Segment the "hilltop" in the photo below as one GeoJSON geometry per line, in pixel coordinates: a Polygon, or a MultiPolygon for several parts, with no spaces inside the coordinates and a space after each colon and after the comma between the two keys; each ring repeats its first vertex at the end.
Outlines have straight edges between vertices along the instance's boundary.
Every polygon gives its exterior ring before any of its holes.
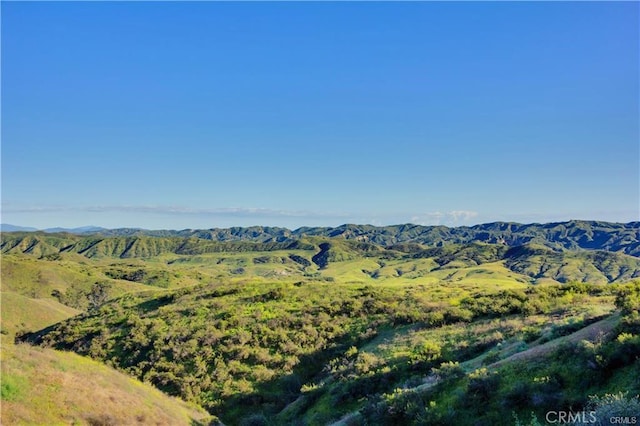
{"type": "Polygon", "coordinates": [[[226,278],[258,276],[302,277],[308,276],[352,282],[413,281],[424,279],[443,281],[489,278],[495,280],[501,277],[527,283],[577,281],[595,283],[625,282],[640,277],[640,258],[626,252],[636,253],[638,229],[630,225],[605,225],[593,222],[578,228],[578,224],[545,226],[549,233],[494,224],[481,227],[485,230],[471,238],[469,228],[433,229],[420,233],[413,227],[384,228],[347,226],[323,230],[299,229],[296,236],[278,228],[233,228],[222,231],[189,231],[189,236],[116,235],[18,232],[1,234],[0,250],[5,256],[8,273],[29,259],[44,259],[50,263],[31,263],[31,268],[57,268],[66,261],[74,266],[60,272],[70,277],[67,282],[77,282],[79,274],[71,272],[82,259],[102,260],[101,264],[80,268],[97,278],[114,280],[114,287],[124,289],[125,282],[167,287],[180,282],[202,282],[208,277],[226,278]],[[196,274],[190,265],[203,262],[207,265],[196,274]]]}
{"type": "Polygon", "coordinates": [[[79,235],[114,236],[139,236],[195,238],[218,241],[286,242],[308,237],[335,237],[372,243],[387,247],[401,243],[414,243],[430,246],[436,246],[454,243],[460,244],[478,242],[504,244],[512,247],[531,243],[544,245],[553,249],[579,249],[602,250],[625,253],[629,255],[640,256],[640,222],[619,223],[571,220],[573,221],[542,224],[521,224],[510,222],[497,222],[465,227],[427,226],[410,224],[382,226],[346,224],[338,227],[303,227],[292,231],[286,228],[257,226],[199,230],[188,229],[182,230],[147,230],[135,228],[107,229],[96,227],[89,227],[69,229],[54,228],[40,232],[64,232],[79,235]]]}

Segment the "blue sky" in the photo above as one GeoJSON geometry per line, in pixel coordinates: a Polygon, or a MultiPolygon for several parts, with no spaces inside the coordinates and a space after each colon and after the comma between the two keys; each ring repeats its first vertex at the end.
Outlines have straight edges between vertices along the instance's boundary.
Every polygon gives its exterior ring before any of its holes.
{"type": "Polygon", "coordinates": [[[542,222],[578,219],[621,221],[639,220],[639,95],[639,3],[526,2],[290,3],[2,2],[2,222],[39,227],[97,225],[108,227],[203,228],[258,224],[280,226],[413,223],[459,225],[493,221],[542,222]]]}

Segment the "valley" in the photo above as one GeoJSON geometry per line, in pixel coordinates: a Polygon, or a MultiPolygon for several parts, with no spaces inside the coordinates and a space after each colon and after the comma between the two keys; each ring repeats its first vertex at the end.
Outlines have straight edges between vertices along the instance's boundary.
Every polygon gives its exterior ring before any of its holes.
{"type": "MultiPolygon", "coordinates": [[[[528,424],[554,409],[580,409],[604,403],[597,398],[609,393],[630,410],[637,410],[640,390],[640,260],[637,256],[638,225],[575,221],[547,225],[490,224],[467,228],[402,226],[381,228],[351,225],[335,228],[248,228],[172,231],[104,230],[87,234],[19,232],[2,232],[2,318],[3,374],[16,376],[16,353],[26,352],[35,360],[72,355],[55,351],[71,351],[116,370],[208,412],[196,421],[229,424],[450,424],[463,425],[528,424]]],[[[21,422],[3,412],[3,422],[21,422]]],[[[23,407],[25,422],[35,415],[23,407]]],[[[86,423],[86,412],[76,417],[86,423]]]]}

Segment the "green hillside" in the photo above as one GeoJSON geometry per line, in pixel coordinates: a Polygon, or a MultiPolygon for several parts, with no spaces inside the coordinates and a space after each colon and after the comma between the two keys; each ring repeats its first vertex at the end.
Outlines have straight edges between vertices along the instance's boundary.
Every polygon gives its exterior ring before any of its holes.
{"type": "Polygon", "coordinates": [[[50,292],[57,285],[46,276],[67,276],[58,287],[66,285],[78,287],[89,278],[109,282],[114,288],[114,294],[118,294],[132,283],[167,288],[180,285],[201,283],[209,279],[262,276],[271,278],[278,277],[310,276],[356,282],[368,282],[379,279],[406,282],[411,277],[438,280],[464,279],[464,275],[456,272],[465,269],[479,278],[485,273],[508,275],[510,279],[530,283],[550,281],[564,283],[574,281],[598,283],[625,282],[640,277],[640,258],[603,250],[552,249],[545,245],[529,244],[512,247],[502,243],[491,244],[478,242],[459,244],[454,243],[433,247],[415,243],[400,243],[388,246],[339,237],[307,237],[297,240],[279,242],[233,241],[215,241],[197,238],[136,236],[132,237],[104,237],[51,234],[12,233],[3,235],[3,249],[7,273],[16,275],[9,281],[12,287],[21,286],[22,294],[29,286],[37,285],[36,293],[50,292]],[[26,258],[32,258],[31,265],[25,266],[26,258]],[[467,270],[485,265],[481,270],[467,270]],[[57,268],[57,273],[46,272],[57,268]]]}
{"type": "Polygon", "coordinates": [[[94,287],[98,284],[107,291],[103,300],[127,293],[137,293],[154,287],[128,280],[108,278],[118,269],[132,266],[90,260],[78,255],[66,254],[37,258],[30,252],[25,255],[3,255],[1,261],[1,275],[2,291],[0,295],[1,366],[0,380],[2,387],[0,423],[5,425],[46,424],[110,425],[123,424],[163,424],[190,425],[215,423],[213,417],[193,404],[189,405],[175,398],[171,398],[149,385],[139,382],[95,361],[77,355],[23,345],[13,345],[13,339],[17,335],[44,328],[77,315],[90,308],[94,287]]]}
{"type": "Polygon", "coordinates": [[[55,300],[48,298],[31,298],[9,291],[2,291],[0,294],[1,301],[0,310],[0,316],[1,320],[0,330],[3,335],[12,337],[21,332],[37,330],[64,320],[81,313],[81,311],[62,304],[55,300]]]}
{"type": "Polygon", "coordinates": [[[541,224],[522,224],[507,222],[497,222],[466,227],[426,226],[409,224],[379,227],[368,225],[347,224],[334,228],[318,227],[314,228],[304,227],[292,231],[285,228],[255,226],[220,229],[172,231],[168,230],[154,231],[139,229],[94,230],[74,235],[69,233],[49,234],[42,232],[4,232],[0,247],[3,253],[10,250],[42,255],[61,250],[80,252],[89,251],[88,257],[107,253],[111,256],[142,257],[157,255],[162,252],[179,250],[170,246],[177,240],[166,240],[162,238],[181,238],[185,240],[203,240],[223,242],[286,243],[311,237],[334,238],[372,243],[384,247],[407,243],[436,246],[477,242],[492,244],[501,244],[511,247],[533,244],[543,245],[556,250],[602,250],[640,257],[640,222],[618,223],[573,220],[568,222],[541,224]],[[54,242],[55,235],[64,236],[68,243],[54,242]],[[91,240],[81,240],[78,236],[91,236],[91,240]],[[124,237],[120,240],[109,239],[109,237],[124,237]],[[143,237],[154,237],[153,243],[143,237]]]}
{"type": "MultiPolygon", "coordinates": [[[[16,335],[18,340],[88,356],[171,395],[202,407],[228,425],[267,424],[382,424],[511,425],[554,409],[580,409],[606,403],[635,407],[640,371],[640,259],[618,250],[559,246],[533,238],[514,246],[510,240],[466,241],[445,227],[429,228],[428,233],[453,240],[432,245],[420,241],[423,229],[411,226],[377,228],[348,226],[330,229],[233,228],[224,232],[187,231],[190,235],[132,233],[124,236],[23,233],[2,233],[2,333],[3,371],[9,371],[7,402],[23,417],[3,417],[3,424],[36,423],[44,411],[60,422],[130,424],[114,406],[115,419],[95,410],[89,420],[84,402],[69,402],[71,418],[50,407],[55,396],[45,389],[85,380],[77,377],[56,380],[73,370],[61,359],[69,355],[8,344],[16,335]],[[19,389],[38,385],[36,371],[48,371],[39,397],[18,399],[19,389]]],[[[594,232],[612,224],[563,224],[566,233],[553,237],[580,240],[575,229],[592,230],[592,241],[613,241],[594,232]]],[[[533,230],[511,224],[489,224],[483,232],[519,235],[533,230]]],[[[143,416],[151,423],[181,424],[156,409],[156,403],[138,402],[152,410],[143,416]]],[[[104,373],[120,392],[132,391],[111,373],[104,373]]],[[[70,389],[75,394],[102,395],[96,388],[70,389]]],[[[627,235],[628,227],[621,224],[613,236],[627,235]]],[[[559,232],[558,223],[546,227],[559,232]]]]}
{"type": "Polygon", "coordinates": [[[166,395],[149,385],[137,381],[98,362],[74,354],[29,346],[5,344],[2,348],[2,371],[0,420],[3,425],[41,425],[63,424],[86,425],[129,425],[133,424],[176,425],[203,425],[212,423],[215,419],[201,409],[166,395]]]}
{"type": "MultiPolygon", "coordinates": [[[[605,286],[587,284],[539,286],[520,285],[519,289],[487,290],[482,286],[447,284],[404,286],[400,292],[396,286],[367,286],[316,282],[299,284],[269,283],[210,284],[174,290],[158,296],[125,296],[104,305],[96,312],[73,318],[43,332],[25,336],[31,342],[85,354],[108,363],[169,393],[201,405],[230,425],[248,422],[326,424],[351,414],[371,422],[408,423],[419,420],[407,400],[456,407],[456,418],[481,419],[481,423],[459,421],[455,424],[509,424],[515,415],[539,414],[553,407],[577,407],[587,403],[588,395],[617,390],[640,391],[638,384],[627,379],[640,371],[638,359],[640,322],[637,312],[640,284],[605,286]],[[554,398],[533,405],[537,392],[544,392],[545,384],[536,385],[536,377],[553,377],[554,398]],[[515,355],[538,349],[535,364],[519,362],[515,355]],[[588,334],[565,340],[590,324],[598,324],[602,333],[588,334]],[[587,377],[570,376],[598,360],[587,377]],[[521,398],[523,402],[508,409],[509,398],[521,398]],[[492,410],[481,415],[479,404],[491,404],[492,410]],[[518,382],[531,383],[527,389],[514,389],[518,382]],[[443,374],[454,378],[447,382],[434,379],[443,374]]],[[[432,415],[446,420],[447,412],[437,409],[432,415]]]]}

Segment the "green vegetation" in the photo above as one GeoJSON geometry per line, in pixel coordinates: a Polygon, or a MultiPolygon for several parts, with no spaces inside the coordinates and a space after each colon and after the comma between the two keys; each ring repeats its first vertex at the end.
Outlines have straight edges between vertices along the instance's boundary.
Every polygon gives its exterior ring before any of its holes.
{"type": "Polygon", "coordinates": [[[214,418],[201,409],[165,395],[151,386],[136,381],[97,362],[74,354],[23,345],[3,345],[1,396],[2,407],[0,420],[2,424],[73,424],[96,425],[137,424],[203,425],[213,422],[214,418]]]}
{"type": "Polygon", "coordinates": [[[479,287],[448,285],[449,293],[437,293],[429,286],[405,286],[400,292],[396,286],[360,286],[318,282],[296,284],[262,282],[200,285],[176,290],[160,295],[127,295],[104,305],[98,311],[73,318],[43,333],[27,336],[31,341],[88,355],[114,366],[169,393],[200,404],[232,425],[259,416],[283,424],[299,420],[312,424],[324,424],[354,412],[373,423],[405,424],[427,418],[410,407],[423,411],[432,401],[436,404],[429,415],[447,422],[446,412],[437,409],[439,403],[463,418],[485,419],[486,424],[496,424],[515,413],[528,415],[533,406],[539,414],[553,406],[576,406],[586,403],[585,389],[611,391],[606,375],[634,376],[638,368],[634,313],[615,314],[615,299],[621,308],[640,289],[640,285],[612,286],[589,285],[541,286],[485,292],[479,287]],[[535,378],[551,376],[555,398],[534,403],[536,394],[548,394],[535,378]],[[479,407],[490,408],[491,415],[478,413],[479,407]],[[532,383],[524,389],[516,388],[517,383],[532,383]],[[599,329],[601,334],[590,335],[591,329],[599,329]],[[519,397],[520,405],[509,403],[519,397]]]}
{"type": "Polygon", "coordinates": [[[37,330],[47,326],[64,320],[80,313],[81,311],[62,304],[55,300],[46,298],[38,299],[29,298],[25,296],[11,292],[3,292],[0,295],[2,303],[0,309],[2,321],[1,328],[3,335],[12,336],[16,334],[31,330],[37,330]]]}
{"type": "Polygon", "coordinates": [[[335,228],[305,227],[292,231],[284,228],[255,226],[243,228],[238,227],[223,229],[168,231],[153,231],[138,229],[122,229],[91,231],[81,234],[93,236],[91,242],[76,247],[77,235],[61,234],[71,241],[70,246],[47,241],[51,234],[17,232],[13,234],[27,238],[24,242],[8,241],[2,243],[2,251],[16,247],[22,252],[28,251],[39,256],[45,253],[54,253],[60,250],[79,250],[89,253],[122,253],[125,247],[125,257],[151,256],[161,251],[176,250],[159,238],[150,248],[146,243],[138,246],[139,237],[179,237],[191,241],[199,240],[232,242],[245,241],[256,243],[288,243],[309,237],[336,238],[366,242],[386,247],[419,245],[434,246],[480,242],[492,244],[502,244],[512,247],[530,244],[538,244],[557,250],[567,249],[571,250],[584,249],[618,252],[636,256],[640,255],[640,243],[637,237],[638,222],[618,223],[573,220],[568,222],[541,224],[522,224],[506,222],[498,222],[465,227],[450,228],[445,226],[425,226],[409,224],[379,227],[368,225],[346,224],[335,228]],[[107,237],[128,237],[123,240],[104,239],[107,237]]]}
{"type": "MultiPolygon", "coordinates": [[[[33,297],[46,297],[54,290],[81,293],[97,281],[111,282],[116,294],[141,288],[131,284],[168,288],[214,280],[247,277],[277,278],[299,276],[363,283],[386,281],[406,283],[419,279],[425,282],[458,281],[504,283],[518,281],[525,283],[566,282],[576,281],[595,283],[625,282],[640,277],[640,259],[617,252],[553,249],[533,243],[509,248],[505,244],[469,243],[430,247],[414,243],[386,246],[338,237],[331,239],[307,236],[296,240],[262,242],[242,241],[214,241],[195,238],[138,236],[132,237],[110,237],[11,233],[2,235],[3,274],[11,278],[11,290],[33,297]]],[[[86,308],[86,301],[82,294],[68,294],[79,308],[86,308]]]]}
{"type": "MultiPolygon", "coordinates": [[[[342,227],[333,229],[334,237],[323,236],[324,229],[236,228],[224,231],[182,231],[190,235],[130,235],[122,236],[19,233],[2,234],[2,342],[12,338],[93,358],[172,395],[202,407],[227,424],[421,424],[492,425],[542,422],[547,410],[623,410],[615,407],[636,407],[640,384],[640,259],[622,253],[636,243],[628,238],[626,225],[576,222],[545,227],[559,233],[553,245],[528,225],[493,224],[453,231],[443,227],[342,227]],[[626,241],[616,252],[553,246],[565,238],[601,246],[626,241]],[[432,246],[418,240],[427,236],[451,237],[454,243],[432,246]],[[506,240],[519,234],[532,237],[522,245],[510,246],[506,240]],[[462,241],[461,235],[485,235],[487,242],[462,241]],[[604,236],[607,225],[615,230],[604,236]],[[500,231],[501,239],[490,241],[500,231]]],[[[25,390],[34,379],[18,373],[19,368],[2,378],[2,403],[25,403],[25,390]]],[[[27,348],[23,345],[3,345],[3,358],[27,348]]],[[[82,407],[76,421],[91,423],[82,407]]]]}

